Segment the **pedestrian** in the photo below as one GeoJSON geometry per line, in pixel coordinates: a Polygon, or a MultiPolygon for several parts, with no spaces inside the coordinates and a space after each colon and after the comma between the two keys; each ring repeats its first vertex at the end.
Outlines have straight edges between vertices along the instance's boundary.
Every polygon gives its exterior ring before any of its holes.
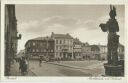
{"type": "Polygon", "coordinates": [[[22,57],[20,64],[21,71],[21,75],[24,75],[24,65],[25,61],[24,63],[24,57],[22,57]]]}
{"type": "Polygon", "coordinates": [[[24,58],[26,57],[22,57],[21,64],[20,69],[21,67],[21,75],[24,75],[28,73],[28,70],[27,72],[28,68],[28,63],[26,59],[24,58]]]}
{"type": "Polygon", "coordinates": [[[40,57],[39,60],[39,65],[41,68],[42,61],[42,57],[40,57]]]}
{"type": "Polygon", "coordinates": [[[21,73],[22,63],[22,58],[20,58],[18,59],[19,65],[19,70],[21,73]]]}
{"type": "Polygon", "coordinates": [[[24,73],[27,74],[28,72],[28,62],[26,58],[25,57],[24,66],[24,73]]]}

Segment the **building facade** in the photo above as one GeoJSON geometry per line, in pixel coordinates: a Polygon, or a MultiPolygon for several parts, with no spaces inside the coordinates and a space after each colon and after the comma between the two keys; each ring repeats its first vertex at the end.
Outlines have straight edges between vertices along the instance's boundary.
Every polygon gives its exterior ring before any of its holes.
{"type": "Polygon", "coordinates": [[[38,58],[43,57],[44,60],[48,61],[53,59],[54,57],[54,44],[55,46],[54,41],[51,37],[37,37],[39,38],[32,39],[27,41],[25,45],[25,55],[30,58],[33,59],[37,59],[35,58],[40,59],[38,58]]]}
{"type": "Polygon", "coordinates": [[[69,60],[73,59],[73,38],[68,34],[56,34],[52,32],[51,37],[52,38],[53,38],[55,42],[54,45],[55,43],[55,49],[54,47],[55,51],[55,59],[58,60],[69,60]]]}
{"type": "MultiPolygon", "coordinates": [[[[98,45],[99,49],[100,47],[100,52],[101,60],[107,60],[107,46],[105,45],[98,45]]],[[[124,59],[124,46],[121,44],[119,44],[118,48],[117,52],[118,50],[118,58],[120,59],[124,59]]]]}
{"type": "Polygon", "coordinates": [[[80,39],[75,39],[68,34],[57,34],[53,33],[52,32],[51,37],[40,37],[33,39],[27,41],[25,45],[25,55],[28,57],[30,57],[34,59],[37,58],[37,60],[40,56],[52,58],[55,60],[79,60],[83,58],[82,53],[82,43],[78,40],[80,39]]]}
{"type": "Polygon", "coordinates": [[[83,42],[79,41],[80,40],[76,38],[74,39],[73,40],[73,56],[74,60],[82,60],[83,59],[82,52],[82,43],[83,42]]]}
{"type": "Polygon", "coordinates": [[[89,43],[85,42],[87,43],[83,43],[82,46],[82,55],[84,60],[90,60],[91,54],[91,45],[90,47],[89,43]]]}
{"type": "Polygon", "coordinates": [[[119,59],[124,59],[124,54],[125,50],[124,45],[120,44],[119,43],[118,50],[119,59]]]}
{"type": "MultiPolygon", "coordinates": [[[[89,43],[85,42],[87,43],[82,43],[79,39],[75,38],[74,39],[71,35],[67,34],[56,34],[52,32],[51,35],[52,36],[46,37],[40,37],[33,39],[27,41],[25,45],[25,55],[29,56],[30,57],[35,59],[36,57],[37,59],[42,56],[44,59],[45,61],[46,59],[53,60],[107,60],[107,46],[103,45],[89,45],[89,43]]],[[[123,45],[119,45],[118,51],[119,57],[120,59],[124,58],[124,47],[123,45]]]]}
{"type": "Polygon", "coordinates": [[[15,5],[5,5],[5,75],[10,75],[9,71],[10,72],[11,61],[12,62],[14,61],[12,60],[16,57],[17,51],[17,47],[18,39],[22,38],[21,37],[21,35],[18,36],[17,25],[17,20],[15,14],[15,5]]]}
{"type": "Polygon", "coordinates": [[[100,54],[101,60],[107,60],[107,46],[105,45],[98,45],[98,46],[100,49],[100,54]]]}
{"type": "Polygon", "coordinates": [[[99,45],[90,45],[91,49],[91,57],[89,58],[96,60],[101,60],[100,49],[98,46],[99,45]]]}
{"type": "Polygon", "coordinates": [[[83,43],[82,46],[82,52],[83,60],[100,60],[101,59],[100,54],[100,48],[96,45],[90,45],[86,42],[87,43],[83,43]]]}

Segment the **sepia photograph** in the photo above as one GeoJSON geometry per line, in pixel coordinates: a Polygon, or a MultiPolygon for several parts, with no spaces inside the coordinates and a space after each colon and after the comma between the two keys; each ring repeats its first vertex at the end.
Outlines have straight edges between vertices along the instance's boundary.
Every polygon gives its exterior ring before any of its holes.
{"type": "Polygon", "coordinates": [[[125,49],[125,5],[115,5],[111,4],[103,5],[92,5],[84,4],[86,5],[72,4],[5,4],[5,11],[4,16],[5,14],[4,43],[4,75],[7,76],[62,76],[66,76],[70,77],[74,76],[87,77],[93,76],[98,77],[124,77],[125,73],[124,71],[125,53],[124,55],[125,49]]]}
{"type": "Polygon", "coordinates": [[[116,83],[127,83],[127,74],[128,76],[127,67],[127,63],[128,55],[127,51],[128,46],[127,42],[128,20],[127,22],[128,16],[128,4],[123,2],[116,2],[110,1],[112,2],[105,1],[101,2],[93,0],[94,2],[88,0],[86,1],[82,1],[70,0],[72,1],[62,0],[58,1],[58,0],[53,1],[49,0],[36,0],[38,1],[30,0],[17,1],[15,0],[2,0],[0,4],[1,14],[1,22],[0,27],[1,35],[1,42],[0,40],[1,45],[0,58],[1,59],[0,66],[0,76],[1,74],[0,80],[2,83],[11,82],[17,82],[56,83],[96,83],[94,82],[103,83],[107,83],[107,82],[111,83],[115,82],[116,83]]]}

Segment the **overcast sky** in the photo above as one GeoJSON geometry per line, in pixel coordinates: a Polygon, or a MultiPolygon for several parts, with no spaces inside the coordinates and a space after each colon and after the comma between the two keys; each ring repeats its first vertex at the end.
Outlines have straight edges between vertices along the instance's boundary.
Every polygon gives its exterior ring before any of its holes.
{"type": "MultiPolygon", "coordinates": [[[[64,5],[60,4],[62,5],[16,5],[16,15],[18,28],[18,32],[22,34],[22,39],[18,41],[18,50],[24,49],[24,46],[27,40],[37,37],[44,36],[50,36],[51,34],[51,32],[57,33],[61,33],[65,34],[68,33],[75,37],[79,38],[82,42],[88,42],[91,44],[106,44],[107,40],[107,33],[102,32],[99,26],[100,23],[105,23],[109,18],[109,14],[110,8],[109,10],[109,5],[64,5]]],[[[120,41],[123,45],[124,43],[124,6],[122,5],[116,5],[117,11],[117,22],[118,20],[120,30],[118,34],[120,35],[120,41]]]]}

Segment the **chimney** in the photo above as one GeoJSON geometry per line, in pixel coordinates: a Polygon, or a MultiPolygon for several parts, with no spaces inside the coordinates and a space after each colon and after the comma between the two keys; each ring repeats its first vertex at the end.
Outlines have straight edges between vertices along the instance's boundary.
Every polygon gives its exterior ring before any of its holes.
{"type": "Polygon", "coordinates": [[[69,33],[66,34],[69,35],[69,33]]]}
{"type": "Polygon", "coordinates": [[[55,32],[52,32],[52,36],[54,33],[55,32]]]}
{"type": "Polygon", "coordinates": [[[51,38],[53,38],[54,32],[51,33],[51,38]]]}

